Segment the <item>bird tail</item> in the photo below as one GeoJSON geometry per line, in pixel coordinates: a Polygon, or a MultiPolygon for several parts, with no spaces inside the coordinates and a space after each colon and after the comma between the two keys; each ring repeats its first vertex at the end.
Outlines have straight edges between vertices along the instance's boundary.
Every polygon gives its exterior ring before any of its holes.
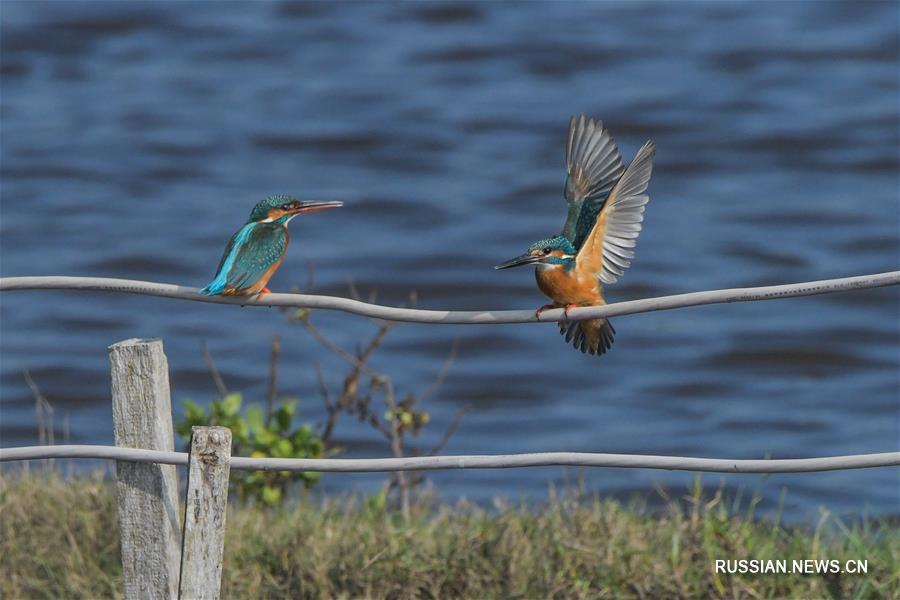
{"type": "Polygon", "coordinates": [[[572,342],[574,347],[584,353],[601,356],[610,349],[614,341],[615,330],[609,319],[592,319],[578,322],[560,322],[560,332],[565,338],[566,342],[572,342]]]}
{"type": "Polygon", "coordinates": [[[200,295],[211,296],[218,295],[222,293],[223,289],[215,280],[203,288],[199,290],[200,295]]]}

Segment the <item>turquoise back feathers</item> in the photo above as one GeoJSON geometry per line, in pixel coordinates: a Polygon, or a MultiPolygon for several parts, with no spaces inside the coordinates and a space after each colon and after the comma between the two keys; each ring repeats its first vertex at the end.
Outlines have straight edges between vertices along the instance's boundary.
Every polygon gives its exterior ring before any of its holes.
{"type": "Polygon", "coordinates": [[[282,224],[249,222],[232,236],[223,254],[213,281],[199,292],[204,295],[220,295],[229,293],[238,295],[252,288],[264,278],[282,260],[289,242],[287,228],[282,224]]]}

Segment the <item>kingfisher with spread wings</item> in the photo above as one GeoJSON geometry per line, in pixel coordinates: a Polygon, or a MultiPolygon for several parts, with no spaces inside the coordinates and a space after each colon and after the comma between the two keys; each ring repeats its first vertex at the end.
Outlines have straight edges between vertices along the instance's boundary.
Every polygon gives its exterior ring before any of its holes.
{"type": "MultiPolygon", "coordinates": [[[[625,168],[614,140],[602,123],[582,116],[571,118],[566,151],[567,173],[564,193],[568,208],[567,218],[562,234],[536,242],[523,254],[494,268],[501,269],[524,265],[536,265],[537,287],[554,302],[537,309],[536,316],[546,309],[563,307],[566,313],[572,308],[606,304],[601,285],[615,283],[630,265],[649,196],[645,194],[651,175],[655,146],[650,140],[642,146],[629,166],[625,168]]],[[[593,319],[577,322],[560,322],[560,333],[578,349],[592,355],[601,355],[609,350],[614,340],[615,331],[609,319],[593,319]]]]}

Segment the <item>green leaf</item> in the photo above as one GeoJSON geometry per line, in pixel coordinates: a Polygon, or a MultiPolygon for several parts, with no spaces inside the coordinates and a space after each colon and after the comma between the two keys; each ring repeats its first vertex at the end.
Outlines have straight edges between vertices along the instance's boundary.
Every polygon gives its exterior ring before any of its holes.
{"type": "Polygon", "coordinates": [[[279,438],[279,436],[268,429],[262,428],[256,432],[254,437],[257,445],[263,449],[268,450],[279,438]]]}
{"type": "Polygon", "coordinates": [[[242,402],[242,397],[240,393],[230,393],[221,402],[222,405],[223,415],[231,417],[238,415],[240,411],[242,402]]]}
{"type": "Polygon", "coordinates": [[[264,429],[265,425],[262,410],[258,405],[251,405],[246,412],[246,419],[249,430],[253,434],[264,429]]]}
{"type": "Polygon", "coordinates": [[[281,490],[275,487],[269,486],[267,485],[262,488],[261,495],[263,502],[269,505],[276,505],[280,502],[281,498],[281,490]]]}
{"type": "Polygon", "coordinates": [[[291,438],[296,448],[304,448],[308,445],[308,441],[310,433],[310,428],[304,425],[297,429],[291,438]]]}
{"type": "Polygon", "coordinates": [[[280,458],[289,458],[294,456],[294,447],[290,440],[286,439],[280,439],[273,445],[273,456],[280,458]]]}
{"type": "Polygon", "coordinates": [[[259,471],[252,471],[247,474],[245,481],[246,483],[252,485],[264,481],[265,472],[259,471]]]}
{"type": "Polygon", "coordinates": [[[185,400],[182,404],[185,412],[185,418],[176,424],[176,430],[179,436],[185,440],[189,440],[191,435],[192,426],[207,425],[209,420],[204,409],[195,403],[189,400],[185,400]]]}
{"type": "Polygon", "coordinates": [[[375,513],[382,513],[386,506],[387,495],[385,491],[383,490],[368,497],[366,501],[366,506],[369,511],[375,513]]]}
{"type": "Polygon", "coordinates": [[[294,402],[283,404],[276,412],[276,421],[281,431],[287,431],[290,427],[294,414],[294,402]]]}
{"type": "Polygon", "coordinates": [[[233,442],[233,446],[247,443],[249,437],[247,424],[243,419],[237,418],[228,425],[232,432],[233,442]]]}
{"type": "Polygon", "coordinates": [[[186,417],[190,420],[191,419],[205,418],[205,411],[202,407],[195,403],[190,400],[186,400],[182,403],[184,408],[186,417]]]}

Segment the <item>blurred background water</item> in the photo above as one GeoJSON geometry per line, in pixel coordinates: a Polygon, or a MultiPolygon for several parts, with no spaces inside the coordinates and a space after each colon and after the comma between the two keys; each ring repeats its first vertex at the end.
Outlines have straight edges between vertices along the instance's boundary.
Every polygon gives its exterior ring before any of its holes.
{"type": "MultiPolygon", "coordinates": [[[[627,162],[648,137],[659,145],[648,210],[634,266],[606,295],[612,301],[707,289],[791,282],[896,270],[900,253],[898,183],[898,3],[417,3],[97,3],[4,1],[1,7],[0,272],[4,276],[52,274],[124,277],[200,286],[210,280],[225,243],[258,199],[273,193],[346,201],[346,208],[295,220],[288,258],[269,286],[282,292],[307,282],[307,261],[314,263],[317,292],[348,295],[348,281],[387,304],[401,304],[414,289],[421,308],[533,309],[544,302],[529,271],[494,272],[492,266],[521,252],[531,241],[557,233],[563,223],[564,142],[569,115],[584,112],[607,122],[627,162]]],[[[446,453],[501,453],[562,450],[745,458],[820,456],[897,450],[900,433],[900,295],[895,288],[772,302],[710,307],[618,318],[614,351],[601,359],[583,356],[565,345],[553,326],[400,326],[391,333],[372,366],[392,375],[400,393],[427,389],[455,340],[460,351],[443,387],[426,403],[433,416],[421,445],[435,444],[460,407],[472,406],[446,453]]],[[[339,386],[344,365],[278,312],[120,295],[22,292],[3,295],[0,305],[0,432],[3,447],[37,443],[34,404],[22,374],[28,368],[60,417],[69,413],[72,443],[112,443],[106,346],[127,337],[163,337],[171,366],[173,401],[209,402],[216,394],[200,352],[206,340],[229,386],[262,403],[272,336],[282,336],[281,393],[300,397],[302,418],[319,423],[324,417],[313,365],[320,362],[329,386],[339,386]]],[[[847,514],[896,514],[900,505],[898,469],[723,479],[730,487],[760,488],[769,511],[785,487],[788,518],[808,518],[820,504],[847,514]]],[[[539,499],[564,475],[557,469],[435,473],[431,477],[444,497],[539,499]]],[[[689,483],[691,474],[630,470],[586,471],[588,489],[619,495],[689,483]]],[[[351,350],[375,329],[362,317],[317,311],[312,320],[329,337],[351,350]]],[[[369,429],[347,418],[337,431],[347,457],[385,456],[388,448],[369,429]]],[[[383,476],[325,476],[324,490],[373,490],[383,476]]]]}

